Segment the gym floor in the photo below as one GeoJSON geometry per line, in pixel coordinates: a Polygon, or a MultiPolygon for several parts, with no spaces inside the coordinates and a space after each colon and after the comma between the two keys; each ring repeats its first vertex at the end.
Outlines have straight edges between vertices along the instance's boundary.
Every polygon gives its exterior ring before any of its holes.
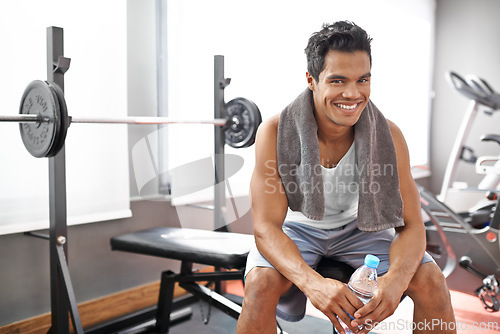
{"type": "MultiPolygon", "coordinates": [[[[451,296],[456,318],[457,334],[500,334],[500,312],[491,313],[484,310],[481,302],[477,297],[451,290],[451,296]]],[[[192,314],[190,320],[175,324],[170,328],[169,333],[174,334],[196,333],[217,334],[235,333],[237,323],[235,319],[214,308],[210,310],[206,303],[193,303],[191,307],[192,314]],[[209,315],[209,322],[205,325],[202,320],[209,315]]],[[[333,332],[331,322],[308,302],[305,318],[297,323],[279,321],[281,328],[288,334],[303,334],[307,333],[324,334],[329,334],[333,332]]],[[[375,334],[411,334],[413,306],[412,300],[406,297],[393,315],[380,324],[370,333],[375,334]]],[[[230,298],[237,302],[241,302],[243,295],[243,286],[241,281],[227,282],[226,289],[230,298]]],[[[144,331],[131,329],[119,334],[140,334],[144,331]]]]}
{"type": "MultiPolygon", "coordinates": [[[[500,312],[493,313],[485,311],[479,298],[460,292],[454,291],[450,291],[453,306],[455,313],[457,328],[457,334],[496,334],[500,333],[500,312]]],[[[373,333],[382,334],[412,334],[411,325],[413,310],[413,304],[410,298],[405,298],[393,315],[387,319],[374,329],[373,333]]],[[[323,319],[328,319],[310,304],[308,304],[307,313],[323,319]]]]}
{"type": "MultiPolygon", "coordinates": [[[[457,334],[496,334],[500,333],[500,312],[493,313],[485,311],[482,304],[478,297],[455,291],[450,291],[456,318],[457,330],[457,334]]],[[[410,298],[405,298],[394,314],[376,327],[372,333],[381,334],[411,334],[411,324],[413,309],[413,304],[410,298]]],[[[228,284],[226,292],[243,297],[243,287],[241,281],[235,281],[228,284]]],[[[312,306],[309,302],[307,308],[307,315],[320,319],[327,320],[326,316],[312,306]]],[[[294,334],[292,331],[287,333],[294,334]]]]}

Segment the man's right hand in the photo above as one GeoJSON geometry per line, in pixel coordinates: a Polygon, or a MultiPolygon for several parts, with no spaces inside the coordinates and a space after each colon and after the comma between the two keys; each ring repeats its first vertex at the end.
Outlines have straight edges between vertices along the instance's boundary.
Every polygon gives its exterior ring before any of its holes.
{"type": "Polygon", "coordinates": [[[344,333],[344,330],[340,324],[336,316],[338,316],[343,322],[349,326],[353,332],[357,332],[357,328],[350,327],[350,324],[352,320],[347,313],[353,315],[355,311],[364,305],[352,292],[347,286],[347,285],[339,281],[321,277],[309,283],[305,289],[303,290],[313,305],[328,317],[339,333],[344,333]]]}

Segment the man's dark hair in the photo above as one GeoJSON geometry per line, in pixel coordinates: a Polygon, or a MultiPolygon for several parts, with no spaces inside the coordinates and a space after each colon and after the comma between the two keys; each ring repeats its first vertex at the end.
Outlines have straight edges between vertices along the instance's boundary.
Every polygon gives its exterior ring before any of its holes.
{"type": "Polygon", "coordinates": [[[325,57],[328,51],[333,50],[345,52],[364,51],[368,53],[370,60],[370,66],[372,61],[371,56],[371,44],[372,38],[369,37],[365,30],[350,21],[339,21],[332,24],[324,24],[321,30],[313,34],[310,38],[305,51],[307,59],[307,69],[309,73],[317,82],[319,79],[319,75],[322,71],[324,67],[325,57]]]}

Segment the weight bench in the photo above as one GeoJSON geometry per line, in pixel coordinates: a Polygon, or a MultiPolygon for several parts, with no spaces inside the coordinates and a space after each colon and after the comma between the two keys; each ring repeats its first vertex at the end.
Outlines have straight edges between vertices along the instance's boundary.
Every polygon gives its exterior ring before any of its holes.
{"type": "MultiPolygon", "coordinates": [[[[222,295],[215,289],[211,289],[197,282],[218,282],[232,280],[243,280],[245,266],[248,253],[254,243],[253,235],[229,232],[221,232],[181,228],[160,227],[126,234],[114,237],[110,240],[112,250],[122,251],[167,258],[181,261],[180,273],[175,273],[169,270],[165,271],[161,274],[161,282],[156,315],[155,333],[167,333],[171,322],[171,314],[173,310],[182,307],[185,303],[176,305],[173,298],[174,286],[176,282],[196,298],[204,300],[237,320],[241,311],[241,306],[222,295]],[[193,263],[203,264],[216,267],[214,272],[193,272],[193,263]]],[[[346,264],[329,259],[323,259],[320,263],[318,270],[323,276],[337,279],[346,283],[351,275],[354,269],[346,264]]]]}
{"type": "Polygon", "coordinates": [[[112,250],[116,250],[168,258],[181,261],[180,273],[176,274],[170,270],[164,271],[161,275],[160,290],[156,314],[156,333],[167,333],[170,325],[170,317],[173,310],[180,307],[174,304],[173,296],[175,283],[196,297],[223,311],[234,318],[238,318],[242,307],[218,293],[197,282],[218,282],[232,280],[243,280],[246,258],[254,242],[254,236],[240,233],[222,232],[182,228],[158,227],[113,237],[110,241],[112,250]],[[201,264],[215,267],[215,272],[193,272],[193,263],[201,264]]]}

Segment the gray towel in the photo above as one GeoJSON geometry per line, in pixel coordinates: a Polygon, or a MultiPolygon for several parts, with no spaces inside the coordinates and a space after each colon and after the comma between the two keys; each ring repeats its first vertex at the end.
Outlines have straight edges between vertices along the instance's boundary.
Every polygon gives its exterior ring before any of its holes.
{"type": "MultiPolygon", "coordinates": [[[[370,100],[354,128],[355,133],[356,167],[359,177],[358,229],[365,231],[372,232],[405,225],[402,218],[403,212],[403,205],[400,193],[395,148],[387,120],[370,100]]],[[[324,214],[324,204],[323,183],[321,170],[317,132],[318,127],[313,110],[313,95],[311,90],[308,88],[284,109],[280,116],[277,139],[277,158],[279,172],[291,210],[301,212],[310,219],[321,220],[324,214]]]]}

